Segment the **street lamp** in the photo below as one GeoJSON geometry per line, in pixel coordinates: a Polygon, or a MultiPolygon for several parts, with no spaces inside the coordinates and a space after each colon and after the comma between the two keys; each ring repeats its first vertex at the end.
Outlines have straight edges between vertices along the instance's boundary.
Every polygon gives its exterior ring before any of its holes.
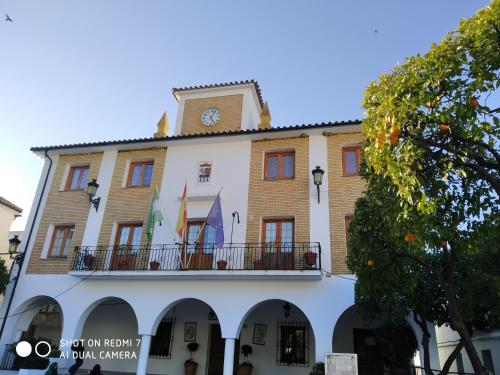
{"type": "Polygon", "coordinates": [[[324,173],[324,170],[321,169],[320,166],[316,166],[316,167],[312,172],[313,177],[313,181],[317,188],[318,198],[318,205],[320,202],[320,185],[322,185],[322,181],[324,173]]]}
{"type": "Polygon", "coordinates": [[[93,199],[93,198],[96,194],[99,185],[96,180],[97,179],[92,179],[92,181],[88,183],[87,190],[87,194],[89,198],[89,202],[92,203],[95,208],[97,213],[100,201],[100,196],[99,198],[93,199]]]}
{"type": "Polygon", "coordinates": [[[14,237],[10,239],[9,240],[9,245],[8,252],[12,260],[15,256],[13,255],[16,254],[20,243],[21,243],[21,240],[20,240],[18,235],[14,235],[14,237]]]}

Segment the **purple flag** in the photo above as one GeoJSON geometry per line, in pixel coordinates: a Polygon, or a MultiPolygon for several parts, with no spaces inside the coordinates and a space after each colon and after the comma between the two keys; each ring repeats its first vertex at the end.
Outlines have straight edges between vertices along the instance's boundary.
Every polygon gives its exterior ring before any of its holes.
{"type": "Polygon", "coordinates": [[[218,248],[222,248],[224,243],[224,237],[223,220],[220,199],[220,192],[216,198],[212,206],[206,219],[206,225],[212,227],[215,231],[215,242],[218,248]]]}

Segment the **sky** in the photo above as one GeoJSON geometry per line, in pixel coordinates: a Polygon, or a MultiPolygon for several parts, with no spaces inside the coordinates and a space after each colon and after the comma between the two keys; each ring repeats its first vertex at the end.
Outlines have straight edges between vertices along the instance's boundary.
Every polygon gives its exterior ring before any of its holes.
{"type": "Polygon", "coordinates": [[[171,88],[252,79],[259,81],[264,99],[269,103],[273,127],[363,118],[361,105],[364,89],[371,81],[412,55],[426,52],[433,42],[439,42],[447,32],[456,28],[460,19],[469,17],[488,4],[488,0],[329,0],[253,0],[146,1],[114,0],[0,0],[0,177],[0,195],[23,208],[23,217],[15,220],[11,230],[24,229],[44,161],[29,151],[30,147],[107,140],[149,137],[156,131],[156,124],[165,110],[173,127],[178,106],[171,92],[171,88]],[[6,12],[14,22],[3,21],[6,12]]]}

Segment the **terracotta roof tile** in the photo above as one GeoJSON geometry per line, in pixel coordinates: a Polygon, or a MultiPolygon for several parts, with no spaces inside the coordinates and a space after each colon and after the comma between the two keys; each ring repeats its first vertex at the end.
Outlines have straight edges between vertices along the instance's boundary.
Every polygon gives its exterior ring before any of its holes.
{"type": "Polygon", "coordinates": [[[119,140],[81,143],[47,146],[32,147],[30,151],[37,152],[48,150],[64,149],[84,147],[101,146],[138,143],[165,141],[188,139],[197,138],[204,138],[222,136],[232,136],[248,134],[255,134],[272,133],[284,131],[303,129],[326,128],[361,124],[361,120],[356,119],[354,120],[324,123],[306,124],[297,125],[282,127],[274,127],[266,129],[255,129],[245,130],[227,131],[207,133],[187,134],[155,138],[154,137],[148,138],[127,139],[119,140]]]}
{"type": "Polygon", "coordinates": [[[179,88],[173,88],[172,91],[175,97],[175,92],[187,91],[192,90],[205,89],[223,87],[234,86],[248,84],[253,84],[255,87],[261,107],[263,107],[264,103],[259,85],[257,81],[252,79],[252,80],[239,81],[233,82],[222,83],[194,86],[179,88]]]}
{"type": "Polygon", "coordinates": [[[22,213],[23,210],[19,207],[1,196],[0,197],[0,204],[1,204],[14,210],[18,212],[18,213],[22,213]]]}

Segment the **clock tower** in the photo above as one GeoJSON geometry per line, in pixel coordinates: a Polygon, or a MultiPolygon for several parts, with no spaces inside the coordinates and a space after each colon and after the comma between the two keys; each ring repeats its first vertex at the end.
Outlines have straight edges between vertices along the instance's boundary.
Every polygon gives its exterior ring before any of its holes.
{"type": "Polygon", "coordinates": [[[173,94],[179,103],[174,135],[229,132],[257,129],[260,121],[260,115],[264,105],[258,84],[255,80],[200,86],[173,89],[173,94]]]}

